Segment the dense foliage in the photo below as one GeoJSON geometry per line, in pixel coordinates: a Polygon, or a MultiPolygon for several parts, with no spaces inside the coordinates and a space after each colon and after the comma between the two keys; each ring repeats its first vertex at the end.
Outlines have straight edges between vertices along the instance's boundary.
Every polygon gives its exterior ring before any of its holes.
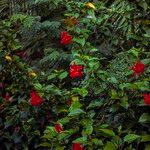
{"type": "Polygon", "coordinates": [[[96,0],[89,2],[85,0],[12,0],[0,0],[0,29],[1,33],[0,38],[0,149],[9,150],[31,149],[72,150],[142,150],[149,150],[150,148],[150,77],[150,31],[149,27],[150,21],[150,4],[148,0],[138,0],[134,1],[128,0],[96,0]]]}

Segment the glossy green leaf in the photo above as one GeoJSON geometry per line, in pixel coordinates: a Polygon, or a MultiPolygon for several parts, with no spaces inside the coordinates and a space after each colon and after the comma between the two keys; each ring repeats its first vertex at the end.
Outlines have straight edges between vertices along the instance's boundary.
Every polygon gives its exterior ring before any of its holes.
{"type": "Polygon", "coordinates": [[[87,142],[87,138],[85,137],[81,137],[77,138],[77,139],[72,142],[74,143],[79,143],[83,144],[87,142]]]}
{"type": "Polygon", "coordinates": [[[71,117],[77,116],[81,114],[86,113],[81,109],[75,109],[71,111],[69,111],[71,112],[67,115],[71,117]]]}
{"type": "Polygon", "coordinates": [[[137,140],[140,139],[140,136],[135,134],[129,134],[124,137],[124,142],[132,143],[132,142],[137,140]]]}
{"type": "Polygon", "coordinates": [[[116,145],[112,142],[110,142],[108,141],[105,146],[104,149],[105,150],[117,150],[117,149],[116,145]]]}
{"type": "Polygon", "coordinates": [[[109,129],[98,129],[101,131],[101,135],[105,136],[105,137],[109,136],[107,137],[111,137],[115,136],[115,134],[113,130],[109,129]]]}
{"type": "Polygon", "coordinates": [[[144,113],[140,116],[139,121],[141,123],[150,123],[150,115],[148,113],[144,113]]]}

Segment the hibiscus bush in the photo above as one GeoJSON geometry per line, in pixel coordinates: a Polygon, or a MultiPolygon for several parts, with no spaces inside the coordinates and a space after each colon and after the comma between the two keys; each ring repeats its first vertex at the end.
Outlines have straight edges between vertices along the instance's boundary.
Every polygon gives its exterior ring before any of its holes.
{"type": "Polygon", "coordinates": [[[149,1],[145,0],[141,1],[137,0],[133,2],[129,0],[104,1],[52,0],[8,1],[2,0],[0,8],[0,28],[2,32],[0,36],[0,109],[0,149],[9,150],[13,149],[64,150],[149,150],[150,148],[150,58],[149,46],[150,40],[149,18],[150,12],[149,1]]]}

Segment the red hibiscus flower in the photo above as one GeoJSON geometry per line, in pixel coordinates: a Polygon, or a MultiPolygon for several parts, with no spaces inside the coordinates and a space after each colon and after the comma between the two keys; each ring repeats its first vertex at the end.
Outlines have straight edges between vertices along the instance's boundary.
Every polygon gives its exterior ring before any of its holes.
{"type": "Polygon", "coordinates": [[[43,104],[44,99],[43,101],[43,97],[42,99],[39,94],[35,91],[31,91],[30,94],[30,104],[33,106],[37,106],[41,104],[42,102],[43,104]]]}
{"type": "Polygon", "coordinates": [[[69,75],[71,78],[82,77],[83,75],[83,68],[85,68],[81,65],[71,64],[73,65],[70,65],[69,75]]]}
{"type": "Polygon", "coordinates": [[[7,102],[10,100],[10,96],[9,93],[6,93],[3,97],[4,101],[7,102]]]}
{"type": "Polygon", "coordinates": [[[72,37],[67,31],[62,31],[64,32],[61,32],[60,36],[61,42],[61,44],[66,45],[71,43],[72,41],[72,37]]]}
{"type": "Polygon", "coordinates": [[[134,75],[133,73],[134,77],[137,75],[138,77],[144,72],[145,68],[145,65],[141,62],[139,61],[137,62],[133,65],[131,69],[134,71],[134,75]]]}
{"type": "Polygon", "coordinates": [[[145,104],[146,104],[150,106],[150,94],[144,94],[144,100],[145,104]]]}
{"type": "Polygon", "coordinates": [[[59,133],[63,131],[62,125],[60,123],[56,123],[55,125],[55,129],[57,133],[59,133]]]}
{"type": "Polygon", "coordinates": [[[74,143],[72,149],[73,150],[84,150],[83,146],[79,143],[74,143]]]}

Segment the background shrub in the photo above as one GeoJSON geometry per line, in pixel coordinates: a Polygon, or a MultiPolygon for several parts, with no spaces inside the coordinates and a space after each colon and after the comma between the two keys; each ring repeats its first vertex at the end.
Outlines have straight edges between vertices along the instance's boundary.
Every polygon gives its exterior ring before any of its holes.
{"type": "Polygon", "coordinates": [[[127,150],[142,149],[149,150],[150,132],[149,128],[150,120],[149,102],[150,82],[150,62],[149,41],[150,37],[149,33],[149,19],[150,9],[148,0],[140,1],[121,0],[111,1],[94,1],[88,4],[87,1],[49,0],[12,1],[2,0],[0,4],[1,19],[0,26],[1,33],[0,40],[0,107],[0,145],[1,149],[42,149],[67,150],[72,148],[73,143],[80,143],[80,146],[90,150],[111,150],[118,150],[123,149],[127,150]],[[42,104],[34,107],[30,101],[42,100],[42,104]],[[78,74],[75,78],[70,76],[71,73],[78,74]],[[148,101],[144,100],[144,94],[147,94],[148,101]],[[76,68],[71,70],[71,64],[76,68]],[[63,31],[66,35],[60,36],[63,31]],[[36,93],[31,94],[32,90],[36,93]]]}

